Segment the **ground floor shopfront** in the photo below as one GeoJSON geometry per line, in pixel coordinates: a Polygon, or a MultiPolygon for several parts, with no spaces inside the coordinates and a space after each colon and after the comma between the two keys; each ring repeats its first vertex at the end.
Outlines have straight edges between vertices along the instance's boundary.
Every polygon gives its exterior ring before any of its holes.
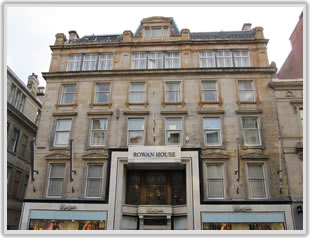
{"type": "Polygon", "coordinates": [[[30,200],[24,204],[20,226],[21,230],[51,230],[55,229],[66,230],[286,230],[294,229],[291,212],[290,204],[257,204],[253,203],[244,205],[239,203],[219,204],[201,204],[199,166],[199,150],[183,151],[179,148],[169,147],[136,147],[127,151],[112,151],[111,156],[108,202],[104,203],[84,200],[67,201],[63,200],[50,202],[37,200],[36,202],[30,200]]]}

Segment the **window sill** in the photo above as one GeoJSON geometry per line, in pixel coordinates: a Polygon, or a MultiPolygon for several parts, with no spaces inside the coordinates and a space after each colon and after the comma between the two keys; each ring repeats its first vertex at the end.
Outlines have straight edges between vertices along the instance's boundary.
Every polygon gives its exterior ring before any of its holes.
{"type": "Polygon", "coordinates": [[[240,104],[238,105],[243,104],[258,104],[258,101],[237,101],[237,104],[240,104]]]}
{"type": "Polygon", "coordinates": [[[105,145],[101,146],[87,146],[86,150],[88,151],[89,150],[107,150],[108,147],[105,145]]]}
{"type": "Polygon", "coordinates": [[[210,105],[217,104],[222,105],[222,102],[220,101],[200,101],[199,103],[200,107],[202,105],[209,105],[212,104],[210,105]]]}
{"type": "Polygon", "coordinates": [[[51,151],[58,150],[70,150],[70,147],[69,146],[65,147],[58,147],[52,146],[48,149],[51,151]]]}
{"type": "Polygon", "coordinates": [[[136,105],[147,106],[150,104],[147,102],[126,102],[126,106],[129,107],[127,106],[136,105]]]}
{"type": "Polygon", "coordinates": [[[259,149],[264,150],[267,148],[263,145],[241,145],[241,149],[243,150],[250,149],[259,149]]]}
{"type": "Polygon", "coordinates": [[[75,107],[78,105],[76,104],[55,104],[56,108],[63,107],[75,107]]]}
{"type": "Polygon", "coordinates": [[[186,104],[183,102],[162,102],[163,107],[164,106],[169,105],[180,105],[184,106],[186,104]]]}
{"type": "Polygon", "coordinates": [[[92,107],[98,107],[96,106],[101,107],[111,107],[112,105],[112,103],[90,103],[89,106],[92,107]]]}
{"type": "Polygon", "coordinates": [[[223,150],[226,148],[222,145],[212,146],[208,146],[206,145],[202,147],[203,150],[208,149],[219,149],[223,150]]]}

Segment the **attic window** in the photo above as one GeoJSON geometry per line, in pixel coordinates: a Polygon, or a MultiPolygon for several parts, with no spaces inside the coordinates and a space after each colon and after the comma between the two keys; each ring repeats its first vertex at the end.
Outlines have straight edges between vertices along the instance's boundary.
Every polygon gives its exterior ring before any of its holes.
{"type": "Polygon", "coordinates": [[[146,26],[145,28],[144,26],[144,39],[156,39],[167,38],[169,34],[168,31],[168,26],[156,26],[150,27],[146,26]]]}

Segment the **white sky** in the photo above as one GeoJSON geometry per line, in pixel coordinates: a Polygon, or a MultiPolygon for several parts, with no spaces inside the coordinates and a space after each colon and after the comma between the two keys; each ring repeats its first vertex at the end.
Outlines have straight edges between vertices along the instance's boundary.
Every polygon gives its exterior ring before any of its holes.
{"type": "Polygon", "coordinates": [[[205,5],[199,6],[195,5],[183,7],[179,5],[175,5],[163,7],[155,7],[151,6],[143,7],[139,7],[131,5],[124,7],[108,7],[108,5],[89,5],[86,7],[78,7],[74,5],[59,5],[55,7],[40,4],[40,7],[35,5],[24,5],[23,7],[11,5],[7,5],[7,64],[26,84],[28,76],[32,73],[39,75],[40,85],[45,86],[45,81],[40,74],[43,72],[48,72],[51,56],[51,51],[49,46],[54,44],[56,33],[65,33],[68,39],[68,31],[72,30],[76,30],[80,37],[93,34],[122,34],[124,30],[130,30],[134,33],[139,25],[141,20],[148,17],[155,16],[173,17],[179,29],[187,28],[192,32],[232,31],[241,29],[244,23],[252,23],[252,27],[261,26],[264,28],[264,32],[265,38],[269,39],[268,48],[269,62],[275,61],[279,70],[291,50],[289,38],[297,23],[300,15],[303,9],[303,5],[292,5],[286,6],[278,4],[258,6],[254,5],[250,5],[246,7],[241,7],[234,4],[227,6],[216,7],[209,5],[205,5]]]}

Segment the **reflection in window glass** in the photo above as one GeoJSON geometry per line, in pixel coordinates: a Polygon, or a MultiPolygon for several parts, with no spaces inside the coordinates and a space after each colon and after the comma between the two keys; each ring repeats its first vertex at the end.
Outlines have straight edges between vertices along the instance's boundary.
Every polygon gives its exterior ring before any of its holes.
{"type": "Polygon", "coordinates": [[[144,119],[128,119],[128,144],[131,145],[140,144],[144,144],[144,119]]]}

